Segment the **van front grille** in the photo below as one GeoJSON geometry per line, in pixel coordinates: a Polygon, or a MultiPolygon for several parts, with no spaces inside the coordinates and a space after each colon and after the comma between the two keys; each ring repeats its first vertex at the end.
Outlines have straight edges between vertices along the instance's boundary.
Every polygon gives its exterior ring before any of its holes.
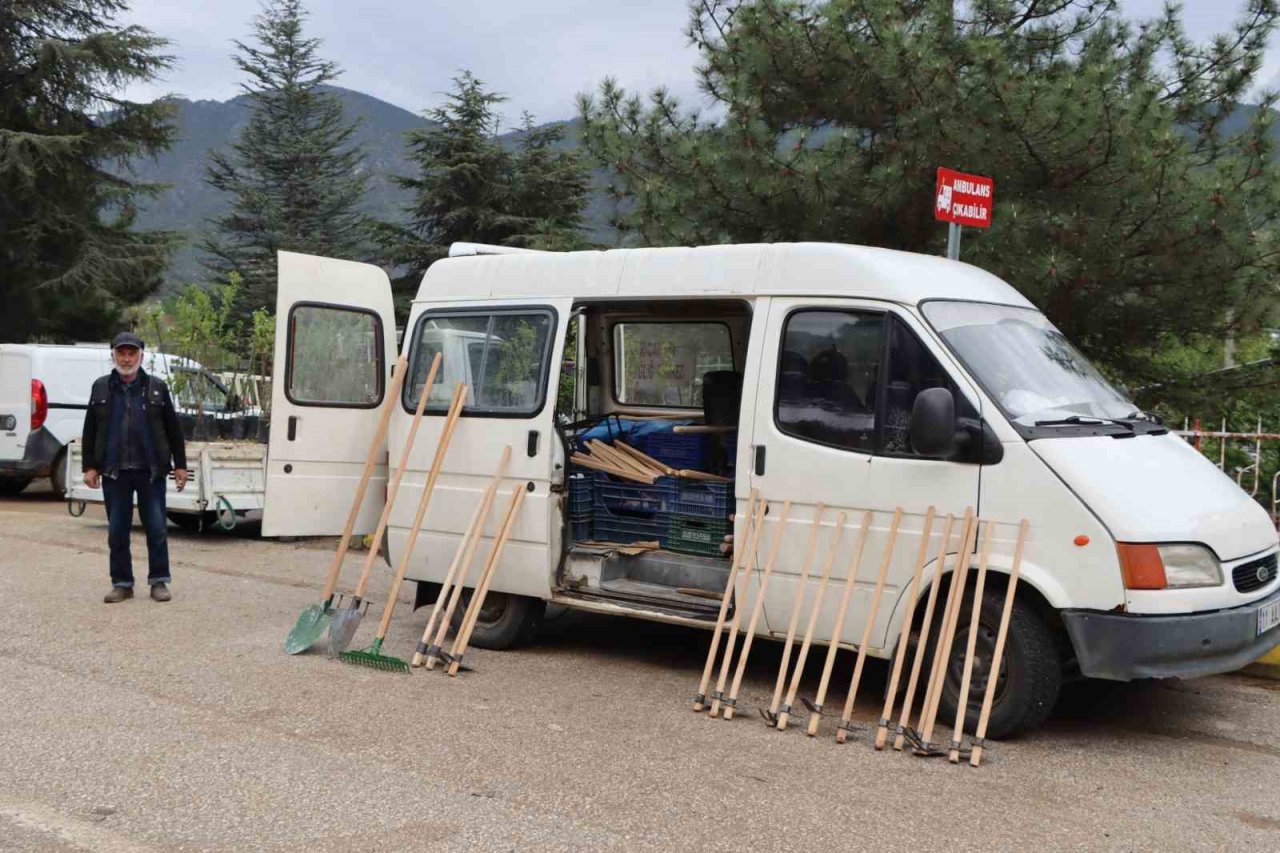
{"type": "Polygon", "coordinates": [[[1233,582],[1237,591],[1244,593],[1250,592],[1269,584],[1277,575],[1277,555],[1274,553],[1265,557],[1237,566],[1232,572],[1233,582]]]}

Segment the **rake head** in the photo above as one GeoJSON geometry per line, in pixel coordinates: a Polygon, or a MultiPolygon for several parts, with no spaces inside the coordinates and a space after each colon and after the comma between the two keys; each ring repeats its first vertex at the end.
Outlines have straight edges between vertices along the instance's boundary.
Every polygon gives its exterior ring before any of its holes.
{"type": "Polygon", "coordinates": [[[370,649],[362,651],[344,651],[338,657],[344,662],[364,666],[384,671],[408,674],[410,670],[409,663],[397,657],[380,654],[381,640],[376,640],[370,649]]]}

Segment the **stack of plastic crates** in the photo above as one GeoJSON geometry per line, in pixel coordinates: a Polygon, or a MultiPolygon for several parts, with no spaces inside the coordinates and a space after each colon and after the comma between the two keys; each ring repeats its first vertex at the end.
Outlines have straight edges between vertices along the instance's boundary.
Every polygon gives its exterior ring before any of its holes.
{"type": "Polygon", "coordinates": [[[570,535],[574,541],[589,541],[592,537],[592,512],[594,500],[594,477],[589,474],[574,474],[569,477],[568,504],[570,535]]]}
{"type": "Polygon", "coordinates": [[[679,434],[672,432],[652,432],[636,438],[636,445],[642,452],[675,469],[706,470],[710,457],[708,436],[703,434],[679,434]]]}
{"type": "Polygon", "coordinates": [[[665,548],[668,532],[668,515],[675,505],[677,484],[673,478],[660,477],[651,485],[624,480],[602,473],[596,473],[594,479],[595,488],[592,521],[594,535],[597,540],[622,543],[641,541],[656,541],[665,548]]]}
{"type": "Polygon", "coordinates": [[[734,494],[733,483],[722,483],[679,480],[675,487],[675,498],[669,518],[669,529],[666,547],[674,551],[707,556],[721,556],[721,546],[725,536],[732,532],[732,522],[728,519],[733,510],[734,494]]]}

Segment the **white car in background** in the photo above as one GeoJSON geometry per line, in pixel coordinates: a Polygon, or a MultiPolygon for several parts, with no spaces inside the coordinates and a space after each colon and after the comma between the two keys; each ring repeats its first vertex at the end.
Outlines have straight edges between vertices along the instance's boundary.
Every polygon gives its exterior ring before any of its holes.
{"type": "MultiPolygon", "coordinates": [[[[92,383],[113,368],[109,345],[97,343],[72,345],[0,344],[0,495],[17,495],[34,479],[48,476],[59,496],[66,492],[65,457],[67,445],[80,436],[92,383]]],[[[179,412],[219,412],[241,407],[229,400],[225,384],[192,360],[163,353],[144,351],[143,368],[174,386],[175,404],[179,412]],[[185,381],[174,383],[177,376],[186,376],[185,381]]]]}

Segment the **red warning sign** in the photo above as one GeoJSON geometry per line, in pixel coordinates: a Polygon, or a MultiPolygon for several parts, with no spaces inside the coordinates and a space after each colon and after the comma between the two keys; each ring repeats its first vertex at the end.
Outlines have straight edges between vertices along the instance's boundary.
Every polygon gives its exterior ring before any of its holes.
{"type": "Polygon", "coordinates": [[[990,227],[993,203],[994,183],[991,178],[963,173],[941,167],[937,171],[935,214],[936,219],[961,225],[982,228],[990,227]]]}

